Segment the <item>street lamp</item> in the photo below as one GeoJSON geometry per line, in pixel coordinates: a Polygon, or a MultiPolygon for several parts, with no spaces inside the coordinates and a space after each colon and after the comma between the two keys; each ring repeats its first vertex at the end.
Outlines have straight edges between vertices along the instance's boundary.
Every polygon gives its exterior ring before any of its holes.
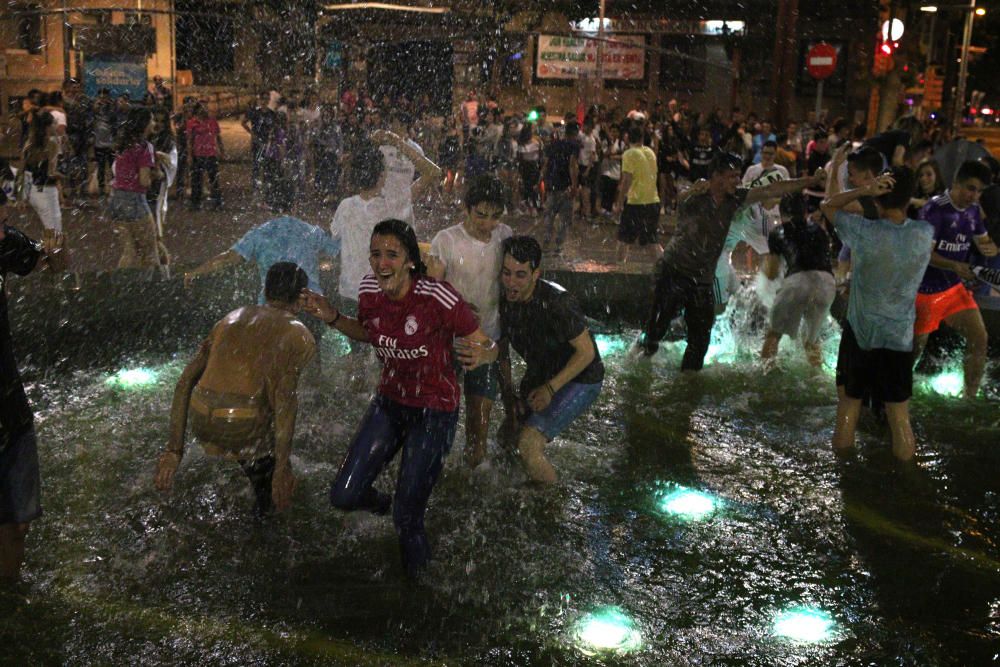
{"type": "MultiPolygon", "coordinates": [[[[968,73],[968,61],[974,17],[986,15],[985,8],[976,8],[976,0],[970,0],[968,4],[956,5],[925,5],[920,7],[921,11],[933,14],[931,19],[940,10],[955,9],[967,12],[965,19],[960,59],[960,67],[954,103],[954,110],[952,120],[952,128],[954,132],[960,130],[968,73]]],[[[932,24],[932,41],[933,39],[933,22],[932,24]]]]}
{"type": "Polygon", "coordinates": [[[960,66],[953,117],[953,131],[957,132],[960,128],[962,123],[962,116],[968,72],[968,59],[974,18],[976,14],[976,0],[970,0],[964,26],[960,66]]]}

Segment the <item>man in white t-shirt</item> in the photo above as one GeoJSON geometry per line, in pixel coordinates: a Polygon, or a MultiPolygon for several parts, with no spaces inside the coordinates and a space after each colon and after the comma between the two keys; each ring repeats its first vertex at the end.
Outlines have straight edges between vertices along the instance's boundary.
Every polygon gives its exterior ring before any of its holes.
{"type": "MultiPolygon", "coordinates": [[[[448,281],[477,313],[482,331],[495,341],[500,337],[499,311],[500,291],[499,275],[502,262],[502,241],[512,235],[511,227],[499,222],[504,211],[505,191],[502,182],[493,174],[483,174],[472,180],[465,195],[466,217],[464,223],[441,230],[432,240],[428,265],[428,276],[448,281]]],[[[498,363],[494,362],[464,373],[464,393],[466,401],[466,437],[465,460],[469,467],[475,467],[484,460],[487,448],[487,436],[492,408],[498,392],[498,363]]]]}
{"type": "Polygon", "coordinates": [[[336,210],[330,229],[333,241],[341,243],[338,311],[354,317],[357,312],[359,286],[362,279],[370,270],[369,251],[372,231],[379,222],[390,217],[385,199],[381,194],[384,182],[384,167],[378,150],[370,144],[363,146],[352,155],[350,177],[354,187],[360,190],[359,194],[347,198],[341,201],[336,210]]]}
{"type": "Polygon", "coordinates": [[[405,221],[412,225],[414,221],[413,200],[420,197],[430,186],[441,178],[441,170],[426,158],[421,147],[409,138],[409,116],[403,112],[395,111],[390,115],[390,131],[377,131],[372,134],[372,139],[378,146],[383,158],[385,177],[381,194],[385,198],[389,213],[388,217],[405,221]],[[420,172],[420,179],[414,184],[415,172],[420,172]]]}

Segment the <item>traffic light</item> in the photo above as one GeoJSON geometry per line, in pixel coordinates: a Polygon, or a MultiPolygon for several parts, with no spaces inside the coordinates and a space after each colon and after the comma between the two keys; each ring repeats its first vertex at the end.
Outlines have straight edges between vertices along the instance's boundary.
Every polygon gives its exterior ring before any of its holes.
{"type": "Polygon", "coordinates": [[[928,111],[940,109],[942,105],[943,85],[943,78],[938,67],[932,66],[925,71],[924,76],[924,92],[922,105],[924,110],[928,111]]]}
{"type": "Polygon", "coordinates": [[[875,51],[873,67],[872,72],[875,77],[882,77],[892,70],[895,64],[893,56],[895,49],[895,43],[880,38],[875,51]]]}

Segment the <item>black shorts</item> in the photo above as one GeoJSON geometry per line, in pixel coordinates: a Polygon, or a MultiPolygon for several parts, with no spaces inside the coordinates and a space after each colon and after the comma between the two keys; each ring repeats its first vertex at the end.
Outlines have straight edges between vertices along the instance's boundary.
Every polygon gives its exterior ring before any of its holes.
{"type": "Polygon", "coordinates": [[[657,230],[660,206],[657,202],[652,204],[638,205],[626,204],[622,210],[618,232],[618,240],[624,243],[637,243],[641,245],[653,244],[657,242],[658,236],[657,230]]]}
{"type": "Polygon", "coordinates": [[[849,324],[845,320],[838,356],[836,372],[836,383],[838,387],[843,386],[848,397],[855,399],[862,399],[868,396],[886,403],[901,403],[910,399],[912,394],[913,370],[913,352],[904,352],[882,348],[867,350],[861,349],[849,324]]]}

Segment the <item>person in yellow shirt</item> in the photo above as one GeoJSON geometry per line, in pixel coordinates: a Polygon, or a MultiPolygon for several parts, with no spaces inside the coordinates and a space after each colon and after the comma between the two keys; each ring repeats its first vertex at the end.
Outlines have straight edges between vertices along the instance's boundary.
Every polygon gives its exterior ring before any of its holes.
{"type": "Polygon", "coordinates": [[[628,148],[622,156],[622,176],[614,211],[621,213],[618,235],[618,248],[617,255],[619,263],[627,263],[629,247],[636,243],[641,246],[652,244],[656,245],[659,257],[664,251],[658,240],[657,232],[660,201],[657,191],[657,160],[654,151],[643,143],[643,131],[641,125],[633,124],[628,131],[628,148]]]}

